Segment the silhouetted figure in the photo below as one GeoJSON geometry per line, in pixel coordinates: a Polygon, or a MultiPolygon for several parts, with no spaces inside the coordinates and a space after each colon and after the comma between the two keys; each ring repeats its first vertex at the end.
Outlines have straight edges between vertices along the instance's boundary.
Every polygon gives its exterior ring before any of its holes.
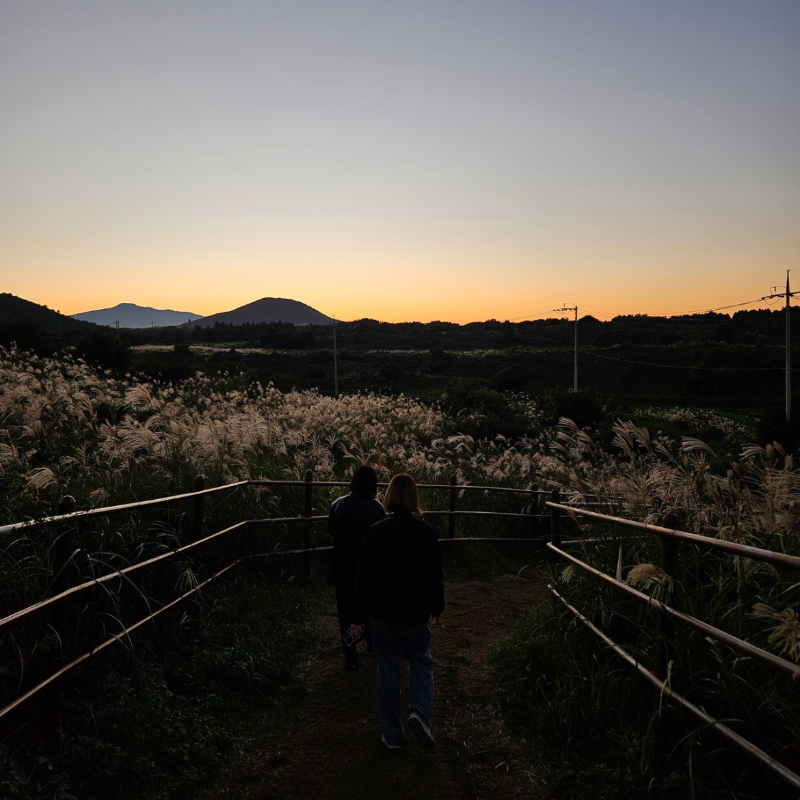
{"type": "MultiPolygon", "coordinates": [[[[328,531],[333,539],[333,550],[327,583],[335,585],[340,632],[343,636],[349,628],[352,617],[353,593],[365,538],[372,525],[386,516],[383,508],[377,500],[377,472],[371,467],[365,465],[356,470],[351,480],[349,494],[334,501],[329,512],[328,531]]],[[[347,669],[355,669],[359,663],[356,645],[343,645],[347,669]]],[[[367,649],[372,650],[371,634],[366,629],[367,649]]]]}
{"type": "Polygon", "coordinates": [[[383,743],[390,749],[401,748],[403,739],[400,662],[407,661],[409,678],[409,710],[408,725],[425,749],[431,749],[435,743],[430,729],[434,696],[433,664],[429,649],[431,638],[429,623],[436,624],[444,608],[444,595],[441,554],[436,534],[432,527],[414,516],[421,514],[416,485],[411,475],[399,474],[392,479],[385,495],[384,506],[389,516],[372,527],[366,539],[356,585],[352,623],[353,632],[358,635],[369,620],[378,674],[378,709],[383,743]]]}

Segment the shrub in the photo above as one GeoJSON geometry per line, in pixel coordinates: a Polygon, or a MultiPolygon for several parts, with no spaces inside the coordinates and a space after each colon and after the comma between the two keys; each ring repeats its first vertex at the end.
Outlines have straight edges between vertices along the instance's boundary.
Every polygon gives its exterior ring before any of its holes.
{"type": "Polygon", "coordinates": [[[40,356],[47,356],[53,354],[56,349],[55,340],[41,325],[26,319],[9,321],[0,321],[0,346],[9,349],[15,343],[20,350],[29,350],[40,356]]]}
{"type": "Polygon", "coordinates": [[[384,379],[391,382],[396,382],[401,380],[406,377],[406,372],[396,362],[387,362],[382,365],[379,370],[379,376],[384,379]]]}
{"type": "Polygon", "coordinates": [[[96,331],[92,331],[82,336],[77,345],[77,353],[91,366],[116,370],[122,370],[128,367],[131,360],[130,350],[127,344],[108,330],[101,329],[96,331]]]}

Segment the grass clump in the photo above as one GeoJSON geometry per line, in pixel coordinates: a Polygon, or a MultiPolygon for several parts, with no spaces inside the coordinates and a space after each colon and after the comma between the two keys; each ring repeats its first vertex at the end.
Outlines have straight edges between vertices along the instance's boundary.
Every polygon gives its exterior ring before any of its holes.
{"type": "Polygon", "coordinates": [[[63,685],[63,727],[50,742],[36,725],[28,723],[0,745],[0,795],[22,799],[87,800],[163,800],[196,796],[200,786],[220,769],[253,733],[265,711],[283,694],[303,692],[296,665],[311,638],[306,624],[324,601],[321,586],[303,587],[294,582],[288,561],[283,567],[241,569],[235,580],[205,593],[201,602],[160,618],[156,629],[134,636],[133,642],[109,651],[70,676],[63,685]]]}
{"type": "MultiPolygon", "coordinates": [[[[505,719],[527,744],[556,797],[676,797],[777,798],[791,795],[781,780],[678,707],[661,698],[649,683],[605,645],[555,598],[530,611],[496,652],[499,699],[505,719]]],[[[797,773],[800,768],[798,697],[792,679],[677,622],[666,678],[670,687],[797,773]]],[[[745,639],[792,657],[786,634],[795,617],[754,601],[764,593],[764,585],[724,582],[727,560],[686,549],[672,585],[680,609],[745,639]]],[[[579,570],[559,563],[552,565],[549,578],[560,594],[649,670],[658,673],[659,613],[579,570]]],[[[617,556],[617,575],[650,594],[663,597],[663,585],[645,579],[656,572],[653,537],[631,541],[606,530],[603,541],[582,543],[572,548],[573,554],[613,575],[617,556]]],[[[797,584],[778,584],[785,602],[796,603],[797,584]]]]}
{"type": "Polygon", "coordinates": [[[532,758],[554,796],[566,798],[604,798],[628,797],[648,783],[651,746],[645,734],[652,718],[652,702],[644,688],[619,661],[615,662],[597,647],[589,632],[574,624],[549,603],[545,602],[529,612],[497,650],[495,656],[499,679],[498,692],[504,716],[511,728],[529,744],[532,758]]]}

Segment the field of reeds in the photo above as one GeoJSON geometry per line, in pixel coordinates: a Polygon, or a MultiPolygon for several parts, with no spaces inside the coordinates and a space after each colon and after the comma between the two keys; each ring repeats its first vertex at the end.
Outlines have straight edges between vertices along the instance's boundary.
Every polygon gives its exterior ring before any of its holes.
{"type": "MultiPolygon", "coordinates": [[[[462,431],[480,429],[485,408],[426,404],[401,395],[349,394],[333,399],[312,390],[283,392],[226,372],[196,375],[175,384],[98,372],[70,357],[46,359],[12,349],[0,353],[0,525],[53,514],[60,496],[74,495],[79,510],[190,492],[199,473],[210,487],[246,479],[302,479],[309,468],[317,479],[346,480],[361,463],[372,463],[384,480],[398,471],[409,471],[420,482],[447,483],[453,473],[460,483],[526,488],[532,486],[617,498],[620,515],[658,522],[666,512],[679,513],[683,529],[797,554],[800,481],[790,456],[777,447],[751,447],[731,462],[728,457],[753,435],[746,425],[714,412],[644,409],[597,437],[566,420],[559,429],[547,425],[538,403],[523,396],[514,397],[514,411],[527,433],[512,441],[501,436],[478,440],[462,431]],[[700,440],[707,436],[723,447],[714,453],[700,440]]],[[[645,689],[555,607],[545,606],[522,624],[498,656],[505,713],[523,735],[532,737],[550,762],[542,766],[567,793],[576,779],[577,795],[590,783],[636,793],[658,774],[646,734],[654,713],[645,689]],[[553,765],[577,760],[586,763],[561,775],[553,765]]],[[[112,658],[115,676],[140,675],[118,710],[131,716],[143,703],[180,695],[175,685],[198,687],[221,676],[235,684],[253,669],[265,685],[279,686],[291,671],[290,642],[303,622],[297,594],[258,594],[268,586],[287,586],[296,573],[287,559],[283,566],[250,566],[227,587],[208,594],[170,624],[168,647],[154,633],[141,648],[170,650],[164,671],[130,672],[135,645],[112,658]],[[202,661],[188,678],[182,637],[214,637],[224,611],[249,605],[273,609],[257,623],[223,631],[217,660],[202,661]],[[287,607],[294,626],[281,628],[275,610],[287,607]],[[245,601],[241,586],[255,594],[245,601]]],[[[68,638],[53,636],[46,619],[3,634],[2,699],[15,694],[58,660],[93,637],[106,636],[201,580],[213,566],[247,553],[269,551],[301,542],[298,528],[276,526],[265,533],[224,537],[188,559],[171,559],[134,584],[122,581],[71,610],[94,619],[68,638]]],[[[683,549],[673,592],[693,614],[795,661],[800,657],[797,577],[739,559],[702,555],[683,549]]],[[[797,761],[797,690],[783,677],[762,674],[757,666],[691,633],[681,632],[674,684],[720,719],[740,720],[749,737],[791,766],[797,761]]],[[[70,569],[73,579],[102,574],[170,549],[190,536],[190,505],[82,523],[70,569]]],[[[46,527],[5,537],[0,552],[0,601],[4,615],[48,596],[53,583],[55,530],[46,527]]],[[[629,606],[582,575],[555,564],[552,577],[561,592],[646,662],[653,659],[655,628],[651,612],[629,606]]],[[[653,592],[667,590],[658,568],[658,541],[586,527],[599,542],[579,546],[578,554],[596,566],[653,592]]],[[[282,517],[302,514],[303,490],[266,488],[209,497],[206,507],[207,532],[246,518],[282,517]]],[[[93,741],[92,763],[130,763],[127,753],[139,746],[140,776],[179,770],[180,764],[153,766],[161,756],[141,745],[147,736],[121,735],[108,711],[113,692],[98,700],[91,717],[107,721],[93,741]]],[[[670,757],[677,775],[693,774],[689,786],[741,765],[687,727],[670,757]]],[[[189,754],[177,743],[174,759],[213,762],[227,733],[204,717],[205,738],[189,754]]],[[[41,796],[32,788],[46,766],[29,770],[24,756],[11,752],[4,741],[5,771],[21,771],[10,785],[22,796],[41,796]]],[[[465,493],[458,506],[518,511],[524,501],[465,493]]],[[[315,490],[314,513],[324,514],[336,490],[315,490]]],[[[481,523],[461,519],[459,533],[481,535],[481,523]]],[[[426,495],[426,508],[446,508],[447,496],[426,495]]],[[[187,726],[176,723],[176,741],[187,742],[187,726]]],[[[182,705],[175,717],[191,715],[182,705]]]]}
{"type": "MultiPolygon", "coordinates": [[[[528,486],[546,449],[546,436],[515,445],[501,438],[481,443],[458,433],[458,419],[409,398],[366,394],[329,398],[312,391],[283,393],[228,373],[200,374],[174,385],[99,372],[70,357],[46,359],[13,350],[0,352],[0,524],[39,519],[55,513],[60,496],[73,495],[79,510],[191,492],[200,473],[210,487],[249,478],[302,479],[309,468],[317,479],[346,480],[361,463],[372,463],[384,479],[405,469],[422,481],[447,483],[454,472],[461,482],[528,486]]],[[[132,797],[174,796],[180,784],[187,791],[235,745],[239,721],[256,707],[242,692],[254,686],[265,699],[291,685],[294,659],[301,650],[308,607],[315,599],[324,564],[298,589],[303,563],[286,558],[248,562],[221,582],[69,676],[63,699],[68,729],[61,729],[58,749],[41,749],[41,731],[32,721],[45,718],[51,695],[35,696],[11,722],[0,745],[0,788],[19,797],[69,797],[77,780],[81,796],[105,797],[103,787],[125,785],[132,797]]],[[[0,631],[0,702],[2,706],[73,658],[196,585],[219,568],[244,555],[298,547],[303,531],[296,523],[226,535],[183,556],[162,561],[126,579],[109,581],[59,605],[63,625],[57,635],[50,615],[36,613],[0,631]]],[[[80,521],[65,570],[72,585],[167,552],[192,538],[191,502],[80,521]]],[[[56,556],[59,528],[47,525],[4,535],[0,552],[0,599],[3,617],[51,595],[59,572],[56,556]]],[[[245,519],[296,516],[303,512],[303,488],[263,488],[208,496],[205,508],[205,534],[245,519]]],[[[342,489],[315,489],[314,513],[323,514],[342,489]]],[[[447,507],[447,493],[429,493],[427,507],[447,507]]],[[[523,409],[535,427],[536,410],[531,404],[523,409]]],[[[325,545],[324,526],[317,526],[315,540],[325,545]]],[[[477,498],[486,507],[501,501],[477,498]]],[[[466,519],[459,529],[472,532],[466,519]]]]}
{"type": "MultiPolygon", "coordinates": [[[[59,497],[73,495],[78,509],[117,505],[194,490],[195,476],[203,474],[208,487],[249,479],[301,479],[312,469],[315,480],[346,480],[361,463],[373,464],[384,481],[399,471],[410,471],[420,482],[447,483],[454,473],[459,482],[528,487],[547,460],[548,430],[513,444],[502,437],[482,442],[457,432],[479,412],[449,418],[440,409],[409,398],[360,394],[331,398],[312,391],[282,393],[270,385],[247,384],[241,375],[199,373],[175,385],[98,373],[78,359],[46,359],[15,350],[0,352],[0,457],[1,525],[55,514],[59,497]]],[[[145,557],[186,537],[187,508],[140,514],[84,526],[80,568],[85,575],[145,557]]],[[[2,607],[16,609],[42,598],[52,578],[49,562],[54,531],[12,538],[4,544],[2,560],[2,607]]],[[[264,490],[211,499],[205,525],[218,528],[244,518],[284,517],[302,513],[302,490],[264,490]]],[[[315,512],[324,514],[337,490],[316,493],[315,512]]],[[[530,402],[523,410],[535,431],[537,410],[530,402]]]]}

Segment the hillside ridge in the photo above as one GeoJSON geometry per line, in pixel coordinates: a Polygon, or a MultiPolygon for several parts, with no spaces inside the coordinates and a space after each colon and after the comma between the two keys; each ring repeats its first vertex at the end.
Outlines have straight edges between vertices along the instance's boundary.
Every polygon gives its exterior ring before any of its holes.
{"type": "Polygon", "coordinates": [[[74,318],[106,326],[114,326],[118,321],[121,328],[148,328],[152,326],[164,327],[184,324],[189,320],[199,319],[202,315],[186,311],[176,311],[172,309],[158,309],[151,307],[145,307],[132,303],[120,303],[113,307],[82,312],[70,316],[74,318]]]}
{"type": "Polygon", "coordinates": [[[192,326],[208,327],[217,322],[236,325],[255,323],[267,323],[278,322],[291,323],[297,325],[325,325],[333,323],[333,319],[304,303],[292,299],[265,297],[231,310],[214,314],[192,322],[192,326]]]}
{"type": "Polygon", "coordinates": [[[96,328],[94,323],[76,319],[70,316],[44,306],[6,292],[0,294],[0,322],[10,322],[20,320],[29,320],[40,325],[50,334],[73,331],[87,331],[96,328]]]}

